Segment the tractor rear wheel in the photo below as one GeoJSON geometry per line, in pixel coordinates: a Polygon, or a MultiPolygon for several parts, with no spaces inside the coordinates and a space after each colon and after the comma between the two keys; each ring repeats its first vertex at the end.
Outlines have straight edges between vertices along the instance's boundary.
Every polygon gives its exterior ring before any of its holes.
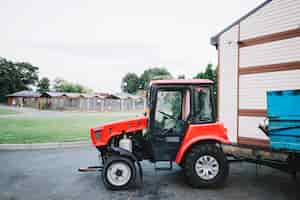
{"type": "Polygon", "coordinates": [[[229,168],[226,156],[220,147],[217,147],[216,144],[211,143],[205,143],[203,144],[198,144],[193,147],[187,154],[185,158],[184,165],[184,172],[188,182],[191,186],[196,187],[218,187],[224,184],[229,172],[229,168]]]}
{"type": "Polygon", "coordinates": [[[112,156],[107,159],[104,164],[102,172],[102,179],[104,184],[106,188],[113,190],[121,190],[128,189],[132,184],[135,180],[136,174],[136,169],[133,161],[125,157],[117,156],[112,156]]]}

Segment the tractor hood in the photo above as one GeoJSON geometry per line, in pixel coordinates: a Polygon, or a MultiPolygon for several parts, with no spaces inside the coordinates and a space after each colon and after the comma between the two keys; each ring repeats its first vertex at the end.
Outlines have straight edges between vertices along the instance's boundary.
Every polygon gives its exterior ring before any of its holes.
{"type": "Polygon", "coordinates": [[[93,144],[97,147],[105,146],[109,143],[110,139],[114,136],[123,134],[124,133],[135,132],[140,131],[146,128],[147,128],[147,124],[148,120],[147,117],[139,117],[137,118],[136,118],[125,120],[104,124],[100,126],[93,128],[90,129],[90,136],[93,144]]]}

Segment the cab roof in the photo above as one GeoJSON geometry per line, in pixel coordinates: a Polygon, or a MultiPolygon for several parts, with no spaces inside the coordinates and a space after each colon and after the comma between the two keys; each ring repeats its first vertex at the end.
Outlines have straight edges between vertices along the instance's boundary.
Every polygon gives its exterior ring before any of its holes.
{"type": "Polygon", "coordinates": [[[150,85],[157,84],[161,84],[172,85],[170,84],[179,85],[192,85],[209,84],[213,84],[213,81],[206,79],[192,79],[188,80],[184,79],[172,79],[170,80],[154,80],[150,82],[150,85]]]}

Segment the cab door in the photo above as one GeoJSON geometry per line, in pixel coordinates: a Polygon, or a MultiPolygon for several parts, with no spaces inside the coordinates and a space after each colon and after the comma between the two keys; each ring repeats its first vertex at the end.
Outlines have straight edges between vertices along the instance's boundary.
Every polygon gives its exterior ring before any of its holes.
{"type": "Polygon", "coordinates": [[[185,131],[186,126],[186,122],[183,118],[183,105],[184,99],[185,89],[177,89],[159,88],[156,92],[156,97],[155,106],[152,110],[151,125],[151,141],[154,159],[156,161],[170,161],[175,159],[180,144],[185,131]]]}

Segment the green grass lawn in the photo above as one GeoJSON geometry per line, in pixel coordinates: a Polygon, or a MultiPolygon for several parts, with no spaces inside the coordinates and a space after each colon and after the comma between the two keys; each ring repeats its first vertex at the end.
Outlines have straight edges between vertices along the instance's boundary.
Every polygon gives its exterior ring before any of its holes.
{"type": "Polygon", "coordinates": [[[0,115],[16,114],[20,113],[12,110],[1,108],[0,109],[0,115]]]}
{"type": "Polygon", "coordinates": [[[46,117],[34,118],[0,118],[0,143],[7,143],[5,144],[14,143],[34,143],[57,142],[63,142],[85,140],[89,140],[89,128],[94,127],[100,125],[104,123],[136,116],[135,114],[129,113],[128,115],[108,114],[95,115],[91,114],[85,114],[73,116],[46,117]]]}

